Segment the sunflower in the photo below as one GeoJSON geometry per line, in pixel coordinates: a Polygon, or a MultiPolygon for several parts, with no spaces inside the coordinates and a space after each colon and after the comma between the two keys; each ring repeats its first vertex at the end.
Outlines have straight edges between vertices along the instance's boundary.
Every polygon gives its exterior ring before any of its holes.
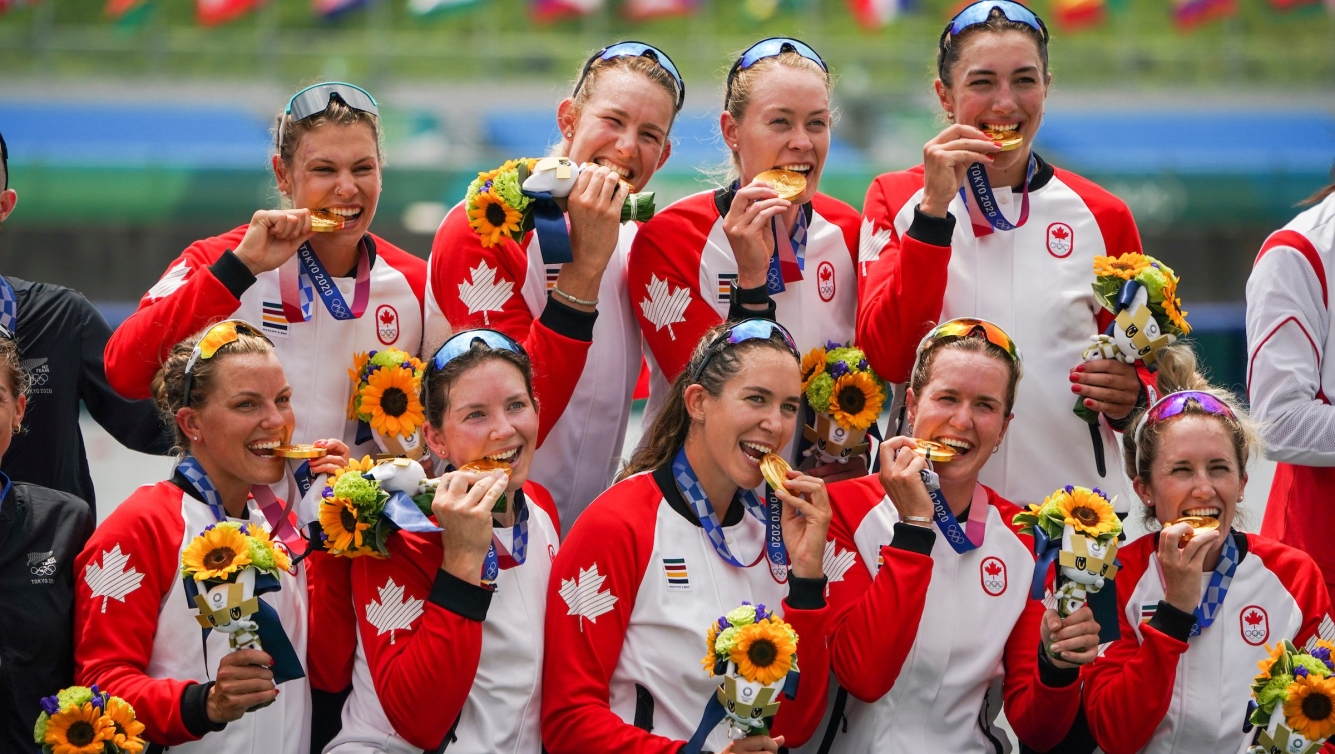
{"type": "Polygon", "coordinates": [[[326,538],[327,547],[335,552],[342,553],[346,552],[353,556],[360,554],[365,549],[363,532],[371,526],[359,520],[356,508],[350,500],[339,498],[323,499],[319,512],[319,521],[326,538]]]}
{"type": "Polygon", "coordinates": [[[1090,489],[1079,487],[1067,487],[1062,490],[1062,497],[1058,499],[1058,509],[1064,518],[1064,523],[1074,526],[1075,531],[1094,537],[1098,537],[1111,532],[1118,523],[1113,507],[1105,497],[1090,489]]]}
{"type": "Polygon", "coordinates": [[[356,420],[357,406],[356,404],[359,393],[356,386],[361,383],[362,373],[370,359],[369,353],[363,352],[354,355],[354,360],[353,367],[347,371],[354,386],[348,401],[347,412],[349,420],[356,420]]]}
{"type": "Polygon", "coordinates": [[[350,473],[354,473],[361,474],[370,471],[376,464],[376,460],[369,454],[359,461],[355,459],[351,459],[346,466],[336,470],[327,478],[326,485],[331,488],[336,484],[337,480],[345,474],[350,473]]]}
{"type": "Polygon", "coordinates": [[[252,526],[250,538],[261,547],[267,549],[274,568],[281,571],[289,571],[292,565],[290,555],[284,544],[271,538],[270,532],[258,526],[252,526]]]}
{"type": "Polygon", "coordinates": [[[1267,645],[1269,656],[1257,662],[1260,673],[1254,678],[1254,685],[1259,685],[1271,678],[1272,670],[1275,663],[1284,656],[1285,652],[1284,643],[1281,641],[1276,644],[1274,648],[1271,648],[1267,645]]]}
{"type": "Polygon", "coordinates": [[[239,529],[232,526],[215,525],[193,539],[182,556],[182,575],[192,576],[197,582],[212,579],[224,579],[251,563],[249,543],[239,529]]]}
{"type": "Polygon", "coordinates": [[[100,754],[104,748],[103,742],[112,739],[116,729],[112,718],[103,714],[101,710],[89,702],[81,706],[60,711],[50,717],[44,739],[45,744],[52,747],[54,754],[100,754]]]}
{"type": "Polygon", "coordinates": [[[859,431],[866,430],[879,416],[884,398],[882,391],[872,376],[866,373],[847,373],[835,381],[830,402],[830,413],[838,424],[859,431]]]}
{"type": "Polygon", "coordinates": [[[369,422],[373,430],[387,436],[410,437],[424,421],[423,409],[419,400],[413,372],[405,367],[382,367],[370,375],[360,393],[361,411],[370,416],[369,422]]]}
{"type": "Polygon", "coordinates": [[[1097,277],[1117,277],[1124,280],[1133,280],[1150,265],[1150,260],[1144,255],[1140,253],[1127,253],[1118,257],[1098,256],[1094,257],[1094,272],[1097,277]]]}
{"type": "Polygon", "coordinates": [[[714,674],[713,669],[717,662],[718,658],[715,647],[715,645],[719,630],[717,624],[711,624],[707,632],[706,641],[708,649],[707,655],[700,662],[712,677],[714,674]]]}
{"type": "Polygon", "coordinates": [[[1335,679],[1320,679],[1311,674],[1297,678],[1289,688],[1288,697],[1283,706],[1287,724],[1295,732],[1310,740],[1319,740],[1327,738],[1335,734],[1335,679]]]}
{"type": "Polygon", "coordinates": [[[489,193],[477,193],[473,209],[467,210],[471,225],[481,237],[484,247],[496,246],[503,235],[518,232],[523,216],[507,204],[497,195],[489,193]]]}
{"type": "Polygon", "coordinates": [[[791,635],[780,621],[765,620],[738,629],[738,638],[730,653],[730,658],[737,666],[739,674],[748,681],[769,685],[785,677],[791,668],[796,646],[791,635]]]}
{"type": "Polygon", "coordinates": [[[1162,304],[1165,313],[1173,324],[1185,335],[1191,333],[1191,328],[1185,318],[1189,314],[1181,309],[1181,301],[1177,297],[1177,287],[1179,280],[1175,275],[1167,275],[1167,283],[1163,288],[1163,294],[1164,298],[1162,304]]]}
{"type": "Polygon", "coordinates": [[[144,724],[136,720],[134,710],[129,704],[119,697],[110,697],[105,709],[105,715],[114,725],[114,733],[112,741],[121,751],[130,754],[138,754],[143,751],[145,744],[144,740],[140,737],[145,728],[144,724]]]}
{"type": "Polygon", "coordinates": [[[822,347],[818,347],[805,354],[801,361],[802,390],[805,392],[815,377],[825,371],[826,361],[826,350],[822,347]]]}

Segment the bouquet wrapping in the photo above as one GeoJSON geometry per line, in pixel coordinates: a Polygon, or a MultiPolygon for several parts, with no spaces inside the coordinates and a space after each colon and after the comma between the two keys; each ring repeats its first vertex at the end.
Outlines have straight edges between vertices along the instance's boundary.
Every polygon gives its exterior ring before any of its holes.
{"type": "Polygon", "coordinates": [[[426,420],[419,396],[425,366],[419,359],[399,349],[389,348],[355,355],[353,368],[348,371],[354,385],[348,408],[348,417],[359,422],[356,440],[359,444],[372,439],[385,455],[419,458],[424,454],[424,445],[420,437],[420,429],[426,420]]]}
{"type": "Polygon", "coordinates": [[[850,343],[844,344],[830,341],[823,347],[814,348],[803,357],[801,362],[802,388],[808,404],[815,413],[814,424],[804,426],[804,437],[812,445],[803,452],[817,464],[845,462],[868,451],[867,431],[876,422],[887,396],[886,384],[869,366],[863,351],[850,343]]]}
{"type": "MultiPolygon", "coordinates": [[[[1335,730],[1335,667],[1331,657],[1335,644],[1315,637],[1305,648],[1300,649],[1287,640],[1282,640],[1273,648],[1267,647],[1271,655],[1257,663],[1260,670],[1252,686],[1245,731],[1256,729],[1252,745],[1246,754],[1316,754],[1335,730]]],[[[1244,610],[1243,622],[1248,618],[1244,610]]]]}
{"type": "Polygon", "coordinates": [[[319,520],[323,545],[333,555],[353,558],[368,555],[379,558],[388,557],[388,539],[396,531],[439,531],[430,518],[436,480],[428,479],[424,469],[417,461],[407,458],[395,458],[378,464],[368,455],[360,461],[354,460],[328,478],[322,491],[319,506],[319,520]]]}
{"type": "Polygon", "coordinates": [[[146,749],[146,742],[140,737],[146,727],[136,717],[132,706],[119,697],[108,695],[95,684],[91,687],[72,686],[62,690],[55,695],[42,698],[40,703],[42,708],[33,730],[33,738],[45,754],[72,752],[79,754],[138,754],[146,749]]]}
{"type": "Polygon", "coordinates": [[[1044,599],[1047,572],[1055,561],[1059,569],[1053,582],[1058,614],[1065,618],[1085,605],[1089,595],[1100,591],[1107,581],[1114,578],[1119,567],[1116,557],[1122,526],[1114,511],[1112,503],[1101,490],[1067,485],[1046,498],[1042,505],[1030,505],[1028,509],[1014,516],[1013,525],[1021,526],[1020,533],[1033,535],[1037,561],[1031,586],[1031,598],[1044,599]]]}

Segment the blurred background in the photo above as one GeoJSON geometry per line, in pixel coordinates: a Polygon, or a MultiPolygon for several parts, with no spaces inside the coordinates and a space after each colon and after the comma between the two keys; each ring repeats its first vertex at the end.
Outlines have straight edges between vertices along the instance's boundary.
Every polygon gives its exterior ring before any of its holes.
{"type": "MultiPolygon", "coordinates": [[[[671,54],[687,80],[687,104],[674,129],[674,156],[652,182],[660,206],[709,185],[704,170],[724,161],[717,128],[723,76],[734,55],[762,36],[793,35],[812,43],[838,77],[834,99],[841,115],[820,189],[858,206],[874,175],[920,163],[922,145],[944,125],[931,89],[936,41],[946,20],[965,2],[950,0],[195,0],[0,0],[0,125],[10,149],[10,184],[21,198],[0,239],[0,268],[8,275],[77,287],[116,324],[189,242],[241,225],[255,209],[277,205],[268,161],[273,122],[290,95],[302,85],[332,78],[361,84],[378,97],[385,125],[387,165],[374,231],[425,258],[438,223],[476,172],[511,157],[541,155],[556,138],[554,111],[589,53],[616,40],[640,38],[671,54]]],[[[1215,379],[1242,392],[1245,380],[1244,285],[1262,239],[1297,214],[1296,204],[1330,179],[1335,147],[1335,8],[1301,0],[1035,0],[1033,6],[1051,25],[1054,86],[1036,148],[1050,161],[1095,180],[1131,205],[1148,251],[1176,268],[1196,341],[1215,379]]],[[[108,439],[107,468],[127,468],[108,439]]]]}

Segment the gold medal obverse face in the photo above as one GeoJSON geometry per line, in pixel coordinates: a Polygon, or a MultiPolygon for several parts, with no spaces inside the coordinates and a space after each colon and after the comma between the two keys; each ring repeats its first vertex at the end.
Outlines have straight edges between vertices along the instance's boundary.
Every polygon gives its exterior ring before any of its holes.
{"type": "Polygon", "coordinates": [[[505,472],[507,477],[512,475],[512,469],[511,464],[491,459],[484,459],[486,458],[466,463],[459,467],[457,471],[463,471],[481,473],[487,473],[499,469],[505,472]]]}
{"type": "Polygon", "coordinates": [[[761,473],[767,484],[773,489],[783,489],[785,493],[789,491],[784,483],[788,480],[787,473],[792,467],[779,455],[771,453],[764,456],[759,463],[761,473]]]}
{"type": "Polygon", "coordinates": [[[301,459],[310,459],[322,457],[328,454],[325,448],[316,446],[311,444],[294,444],[292,445],[283,445],[274,449],[274,455],[286,458],[301,459]]]}
{"type": "Polygon", "coordinates": [[[943,444],[933,441],[924,439],[916,439],[916,447],[913,448],[914,452],[924,458],[933,462],[947,462],[955,459],[957,452],[952,448],[943,444]]]}
{"type": "Polygon", "coordinates": [[[332,232],[340,230],[344,227],[344,219],[340,216],[329,212],[317,211],[311,211],[311,218],[312,230],[316,232],[332,232]]]}
{"type": "Polygon", "coordinates": [[[1213,531],[1220,528],[1220,523],[1217,518],[1206,516],[1184,516],[1168,523],[1167,526],[1171,526],[1179,523],[1186,523],[1191,527],[1191,531],[1185,533],[1179,541],[1179,546],[1184,545],[1192,539],[1195,535],[1209,531],[1213,531]]]}
{"type": "Polygon", "coordinates": [[[1002,152],[1011,151],[1018,148],[1023,142],[1023,137],[1016,131],[1001,131],[983,130],[984,134],[995,143],[999,143],[1002,152]]]}
{"type": "Polygon", "coordinates": [[[781,198],[790,201],[794,200],[805,192],[807,185],[806,177],[802,174],[794,171],[775,169],[764,171],[757,175],[755,178],[771,185],[781,198]]]}

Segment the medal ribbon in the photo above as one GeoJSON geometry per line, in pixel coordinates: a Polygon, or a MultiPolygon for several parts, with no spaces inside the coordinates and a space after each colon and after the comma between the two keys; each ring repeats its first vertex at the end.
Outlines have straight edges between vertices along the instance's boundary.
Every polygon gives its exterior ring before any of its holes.
{"type": "MultiPolygon", "coordinates": [[[[525,563],[529,538],[529,511],[522,489],[512,492],[512,498],[516,511],[516,522],[513,527],[511,545],[508,550],[495,534],[484,558],[482,580],[490,584],[495,581],[501,570],[508,570],[525,563]]],[[[394,491],[385,505],[384,515],[400,530],[422,533],[442,531],[412,500],[405,492],[394,491]]]]}
{"type": "Polygon", "coordinates": [[[974,163],[966,170],[966,185],[960,188],[959,193],[968,210],[975,235],[978,236],[990,234],[994,231],[1010,231],[1022,226],[1027,222],[1029,211],[1029,185],[1036,170],[1036,157],[1031,153],[1024,183],[1020,216],[1014,224],[1010,223],[1001,212],[999,205],[986,174],[984,166],[980,163],[974,163]],[[969,203],[969,192],[974,196],[974,203],[969,203]]]}
{"type": "Polygon", "coordinates": [[[746,512],[768,526],[765,548],[750,565],[743,564],[730,550],[721,524],[686,456],[684,446],[673,459],[672,470],[673,478],[686,501],[696,515],[716,552],[726,562],[736,567],[746,568],[756,564],[768,554],[771,563],[787,563],[787,556],[784,544],[779,514],[769,515],[766,505],[762,504],[752,490],[738,490],[734,497],[740,500],[746,512]]]}
{"type": "Polygon", "coordinates": [[[1231,530],[1226,536],[1219,561],[1212,575],[1201,602],[1193,612],[1195,620],[1189,636],[1198,636],[1204,628],[1208,628],[1218,616],[1235,573],[1239,557],[1231,530]]]}
{"type": "Polygon", "coordinates": [[[771,227],[775,240],[775,251],[771,259],[766,281],[768,292],[772,295],[785,291],[787,283],[802,281],[805,262],[805,252],[807,244],[808,228],[805,212],[799,208],[793,231],[789,234],[785,225],[781,219],[776,217],[771,222],[771,227]],[[779,239],[788,239],[786,244],[779,239]]]}
{"type": "MultiPolygon", "coordinates": [[[[282,541],[289,549],[297,552],[300,534],[289,522],[288,517],[292,505],[283,505],[267,485],[253,485],[250,494],[255,500],[270,526],[274,536],[282,541]]],[[[229,519],[224,508],[221,495],[197,460],[192,455],[186,455],[181,459],[176,468],[192,485],[209,507],[218,523],[229,519]]]]}
{"type": "Polygon", "coordinates": [[[0,275],[0,325],[2,325],[17,337],[17,307],[16,294],[12,286],[6,278],[0,275]]]}
{"type": "Polygon", "coordinates": [[[940,488],[939,477],[935,472],[929,469],[923,469],[920,473],[933,503],[934,519],[947,541],[957,553],[963,554],[978,548],[984,541],[988,511],[987,494],[981,484],[976,484],[971,503],[967,523],[967,529],[962,527],[948,505],[940,488]]]}
{"type": "Polygon", "coordinates": [[[353,302],[350,308],[333,278],[320,261],[308,242],[303,244],[296,253],[296,264],[286,263],[280,267],[280,295],[285,316],[289,323],[306,322],[312,317],[311,302],[317,292],[331,316],[338,320],[360,319],[368,304],[370,283],[369,274],[370,267],[369,252],[364,238],[360,243],[353,302]]]}

